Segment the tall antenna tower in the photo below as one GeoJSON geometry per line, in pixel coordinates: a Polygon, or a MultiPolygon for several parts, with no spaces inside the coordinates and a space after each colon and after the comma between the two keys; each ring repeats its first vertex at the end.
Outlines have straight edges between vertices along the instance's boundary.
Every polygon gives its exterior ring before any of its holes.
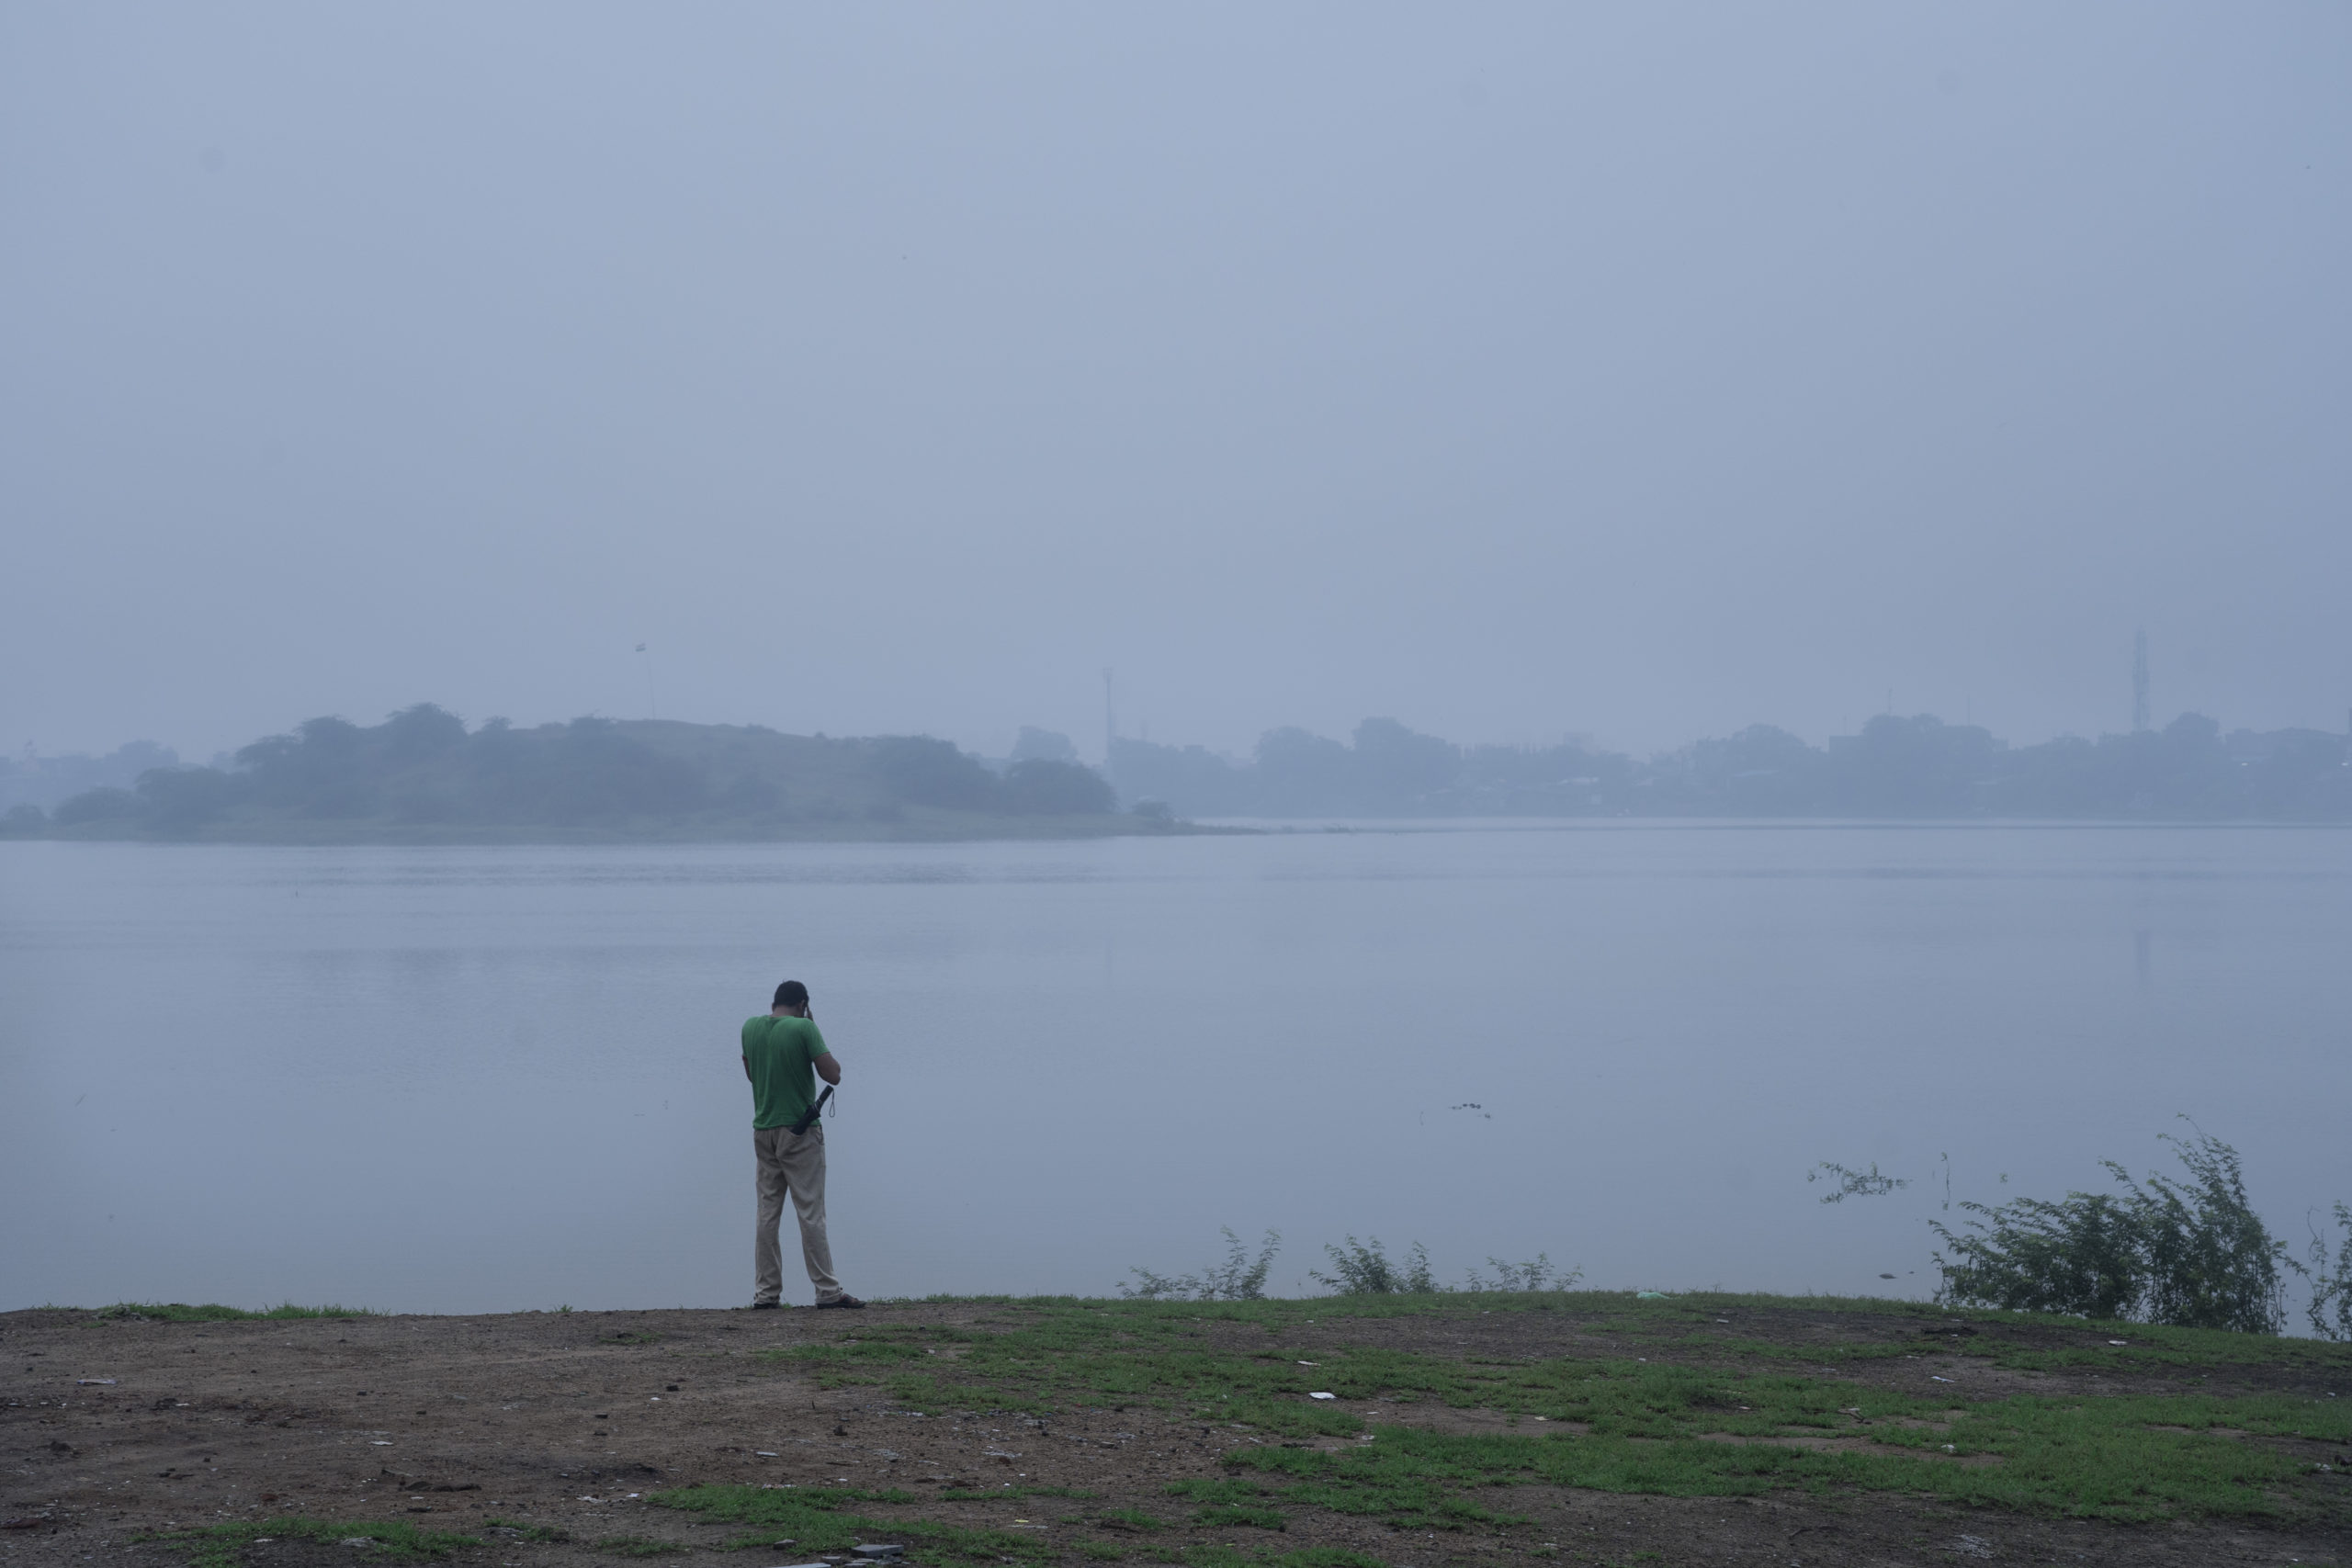
{"type": "Polygon", "coordinates": [[[2134,733],[2145,732],[2151,728],[2149,704],[2149,670],[2146,635],[2143,628],[2136,630],[2132,670],[2133,699],[2132,727],[2134,733]]]}

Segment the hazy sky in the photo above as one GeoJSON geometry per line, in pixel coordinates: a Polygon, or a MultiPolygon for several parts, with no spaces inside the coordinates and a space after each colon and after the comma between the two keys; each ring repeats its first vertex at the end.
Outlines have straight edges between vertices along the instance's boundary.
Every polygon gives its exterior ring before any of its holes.
{"type": "Polygon", "coordinates": [[[1770,720],[1818,739],[1893,702],[2025,739],[2123,727],[2133,627],[2149,631],[2158,719],[2196,707],[2234,725],[2343,727],[2352,697],[2352,9],[2342,5],[1205,6],[7,4],[0,42],[0,744],[68,751],[150,736],[199,755],[330,711],[367,723],[417,699],[524,723],[598,712],[664,716],[841,733],[920,729],[996,749],[1024,721],[1069,730],[1099,753],[1103,665],[1131,730],[1238,750],[1282,722],[1340,733],[1374,713],[1461,739],[1535,739],[1575,729],[1635,750],[1770,720]]]}

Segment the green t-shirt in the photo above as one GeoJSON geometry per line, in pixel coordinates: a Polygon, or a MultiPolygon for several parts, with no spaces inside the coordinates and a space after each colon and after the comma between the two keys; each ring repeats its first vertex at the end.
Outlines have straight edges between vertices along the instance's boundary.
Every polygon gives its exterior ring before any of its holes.
{"type": "Polygon", "coordinates": [[[814,1058],[830,1054],[820,1032],[812,1020],[789,1016],[759,1015],[747,1020],[741,1030],[742,1056],[748,1066],[754,1094],[754,1129],[763,1130],[794,1124],[807,1112],[816,1095],[814,1058]]]}

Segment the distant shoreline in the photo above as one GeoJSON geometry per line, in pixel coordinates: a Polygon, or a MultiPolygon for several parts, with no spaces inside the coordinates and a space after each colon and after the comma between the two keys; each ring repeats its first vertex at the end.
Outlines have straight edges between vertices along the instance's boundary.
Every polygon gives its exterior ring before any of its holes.
{"type": "Polygon", "coordinates": [[[2248,830],[2352,829],[2341,819],[2146,818],[1933,818],[1623,816],[1251,818],[1247,821],[1159,820],[1125,814],[1072,818],[1015,818],[910,813],[905,821],[799,822],[770,826],[644,824],[605,825],[260,823],[218,824],[189,832],[165,832],[125,823],[98,823],[55,829],[24,842],[269,847],[555,847],[895,843],[1070,842],[1124,839],[1408,835],[1472,832],[1503,834],[1566,831],[1839,831],[1882,829],[1918,831],[2047,831],[2078,829],[2248,830]]]}
{"type": "Polygon", "coordinates": [[[794,822],[771,826],[638,824],[542,826],[509,824],[282,822],[216,824],[184,832],[165,832],[112,822],[54,829],[35,841],[175,845],[303,846],[556,846],[895,842],[1081,841],[1105,839],[1261,836],[1264,829],[1158,820],[1127,814],[1079,817],[987,818],[911,812],[901,821],[794,822]]]}

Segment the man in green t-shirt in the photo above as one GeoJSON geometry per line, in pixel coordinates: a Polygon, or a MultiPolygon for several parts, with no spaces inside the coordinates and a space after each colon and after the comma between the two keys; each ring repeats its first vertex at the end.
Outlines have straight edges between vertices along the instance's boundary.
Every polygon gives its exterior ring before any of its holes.
{"type": "Polygon", "coordinates": [[[797,1213],[805,1266],[820,1308],[862,1308],[865,1303],[844,1292],[832,1272],[824,1209],[825,1156],[822,1125],[808,1114],[815,1100],[815,1077],[837,1086],[842,1072],[810,1015],[808,989],[800,982],[788,980],[777,987],[770,1013],[747,1020],[741,1031],[742,1062],[754,1093],[754,1132],[758,1203],[755,1240],[755,1310],[780,1307],[782,1268],[779,1236],[782,1210],[788,1196],[797,1213]],[[794,1131],[805,1119],[807,1131],[794,1131]]]}

